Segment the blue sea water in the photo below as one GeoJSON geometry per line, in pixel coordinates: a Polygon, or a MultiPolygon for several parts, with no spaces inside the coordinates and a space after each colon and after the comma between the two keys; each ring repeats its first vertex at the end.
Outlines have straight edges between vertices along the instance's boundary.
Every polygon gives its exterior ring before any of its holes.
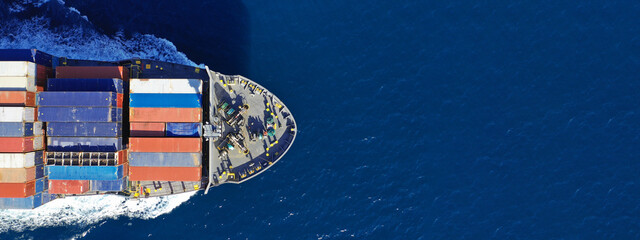
{"type": "Polygon", "coordinates": [[[5,48],[34,46],[53,53],[93,58],[139,56],[189,64],[205,63],[216,70],[231,74],[240,73],[262,84],[288,104],[299,126],[299,136],[283,160],[255,179],[241,185],[222,185],[204,196],[201,192],[165,214],[154,216],[117,214],[91,221],[38,224],[0,232],[0,239],[81,238],[85,239],[140,238],[163,239],[640,239],[640,17],[640,4],[634,1],[378,1],[331,0],[327,1],[168,1],[104,2],[88,1],[4,3],[2,21],[12,23],[1,27],[0,45],[5,48]],[[49,22],[45,29],[29,24],[33,42],[16,33],[17,24],[49,22]],[[59,39],[60,30],[70,26],[83,32],[59,39]],[[91,50],[93,44],[117,51],[91,50]],[[55,47],[80,45],[75,49],[55,47]]]}

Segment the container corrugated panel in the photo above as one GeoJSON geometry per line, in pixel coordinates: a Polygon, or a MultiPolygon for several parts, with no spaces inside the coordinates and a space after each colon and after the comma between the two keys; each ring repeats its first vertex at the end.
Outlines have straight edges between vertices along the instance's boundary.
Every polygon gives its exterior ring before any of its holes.
{"type": "Polygon", "coordinates": [[[46,66],[47,67],[52,67],[53,57],[52,55],[43,52],[36,49],[0,49],[0,61],[26,61],[33,62],[37,64],[46,66]]]}
{"type": "Polygon", "coordinates": [[[200,138],[145,138],[131,137],[129,140],[130,147],[129,151],[131,155],[132,152],[186,152],[188,153],[201,152],[202,147],[202,143],[200,138]]]}
{"type": "Polygon", "coordinates": [[[0,61],[0,77],[31,77],[35,79],[37,75],[37,71],[36,64],[31,62],[23,61],[0,61]]]}
{"type": "MultiPolygon", "coordinates": [[[[0,183],[22,183],[34,180],[36,179],[36,167],[31,167],[29,168],[0,168],[0,183]]],[[[42,166],[44,165],[39,165],[42,166]]]]}
{"type": "Polygon", "coordinates": [[[117,101],[122,98],[121,94],[110,92],[42,92],[38,94],[38,106],[42,107],[47,106],[70,107],[122,107],[122,102],[117,101]]]}
{"type": "Polygon", "coordinates": [[[171,136],[188,137],[197,137],[201,136],[201,132],[202,128],[201,123],[166,123],[166,136],[171,137],[171,136]]]}
{"type": "Polygon", "coordinates": [[[116,192],[122,191],[125,188],[126,184],[126,179],[122,178],[124,179],[114,180],[91,180],[91,191],[116,192]]]}
{"type": "Polygon", "coordinates": [[[155,122],[148,123],[150,122],[131,122],[130,125],[130,136],[135,137],[157,136],[161,136],[160,137],[165,135],[165,123],[159,123],[155,122]]]}
{"type": "Polygon", "coordinates": [[[0,90],[5,91],[24,91],[35,92],[37,91],[36,84],[36,79],[33,77],[0,77],[0,90]]]}
{"type": "Polygon", "coordinates": [[[57,66],[56,69],[56,78],[118,78],[128,82],[129,79],[129,72],[127,68],[120,66],[57,66]]]}
{"type": "Polygon", "coordinates": [[[165,94],[143,93],[138,93],[136,94],[130,94],[130,103],[129,107],[148,108],[198,108],[202,106],[201,101],[202,94],[165,94]]]}
{"type": "Polygon", "coordinates": [[[27,168],[32,167],[37,165],[41,165],[44,163],[43,158],[43,151],[35,151],[37,152],[17,153],[0,153],[0,168],[27,168]]]}
{"type": "Polygon", "coordinates": [[[82,91],[80,92],[86,91],[90,92],[94,91],[101,92],[109,91],[110,92],[123,93],[123,80],[116,78],[98,78],[76,79],[73,78],[69,79],[53,78],[48,80],[47,91],[82,91]]]}
{"type": "Polygon", "coordinates": [[[122,124],[118,122],[82,122],[78,123],[70,122],[51,122],[47,124],[47,135],[51,137],[66,137],[64,136],[73,137],[117,137],[122,136],[122,124]]]}
{"type": "Polygon", "coordinates": [[[0,198],[19,198],[31,196],[35,195],[36,191],[36,180],[23,183],[0,183],[0,198]]]}
{"type": "Polygon", "coordinates": [[[54,180],[117,180],[123,178],[123,165],[117,166],[46,166],[48,170],[48,174],[49,181],[54,180]]]}
{"type": "Polygon", "coordinates": [[[49,180],[49,193],[54,194],[80,194],[88,192],[90,189],[90,180],[49,180]]]}
{"type": "Polygon", "coordinates": [[[43,136],[38,136],[36,137],[0,137],[0,152],[11,153],[32,152],[30,151],[44,150],[44,140],[43,136]]]}
{"type": "Polygon", "coordinates": [[[122,108],[93,107],[38,107],[38,120],[45,122],[115,122],[122,121],[122,108]]]}
{"type": "Polygon", "coordinates": [[[201,122],[202,118],[202,108],[130,108],[129,114],[130,118],[130,122],[201,122]]]}
{"type": "Polygon", "coordinates": [[[118,137],[112,138],[86,137],[47,137],[47,151],[72,152],[115,152],[123,149],[122,142],[122,138],[118,137]]]}
{"type": "Polygon", "coordinates": [[[130,166],[129,173],[130,181],[201,181],[201,167],[136,167],[130,166]]]}
{"type": "Polygon", "coordinates": [[[47,191],[49,190],[45,190],[42,194],[42,204],[45,204],[54,200],[58,198],[56,194],[51,194],[47,191]]]}
{"type": "Polygon", "coordinates": [[[202,93],[202,80],[198,79],[131,79],[130,86],[130,93],[202,93]]]}
{"type": "Polygon", "coordinates": [[[0,107],[0,122],[34,122],[36,118],[36,112],[35,108],[29,107],[0,107]]]}
{"type": "Polygon", "coordinates": [[[30,107],[34,107],[36,103],[36,97],[34,92],[20,91],[0,91],[0,106],[9,106],[30,107]]]}
{"type": "Polygon", "coordinates": [[[40,136],[44,134],[43,128],[42,126],[42,122],[0,122],[0,137],[13,137],[36,136],[40,136]]]}
{"type": "Polygon", "coordinates": [[[46,176],[46,170],[45,165],[36,165],[35,168],[35,179],[37,179],[42,178],[46,176]]]}
{"type": "Polygon", "coordinates": [[[135,167],[139,166],[148,167],[201,167],[202,155],[201,153],[183,153],[161,152],[131,152],[129,155],[129,162],[130,166],[135,167]]]}
{"type": "Polygon", "coordinates": [[[48,189],[48,179],[47,177],[43,177],[35,180],[35,192],[37,193],[42,192],[48,189]]]}
{"type": "Polygon", "coordinates": [[[24,198],[0,198],[0,209],[33,209],[38,207],[42,205],[43,203],[43,199],[42,197],[44,193],[38,193],[33,196],[28,197],[24,198]]]}

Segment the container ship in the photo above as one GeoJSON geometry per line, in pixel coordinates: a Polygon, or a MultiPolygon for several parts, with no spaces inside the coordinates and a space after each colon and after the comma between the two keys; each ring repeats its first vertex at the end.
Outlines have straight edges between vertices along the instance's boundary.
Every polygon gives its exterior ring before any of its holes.
{"type": "Polygon", "coordinates": [[[256,82],[239,75],[225,75],[205,67],[197,67],[139,58],[117,61],[101,61],[74,59],[54,56],[35,49],[2,49],[0,53],[0,209],[33,209],[60,198],[106,194],[115,194],[134,199],[147,198],[203,190],[205,194],[213,187],[226,183],[242,183],[265,171],[284,156],[294,141],[297,133],[296,123],[290,111],[278,97],[256,82]]]}

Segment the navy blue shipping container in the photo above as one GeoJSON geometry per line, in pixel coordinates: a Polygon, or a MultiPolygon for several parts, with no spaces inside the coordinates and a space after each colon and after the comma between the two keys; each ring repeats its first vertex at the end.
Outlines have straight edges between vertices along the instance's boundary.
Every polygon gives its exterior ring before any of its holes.
{"type": "Polygon", "coordinates": [[[76,107],[121,107],[122,103],[118,104],[117,93],[111,92],[39,92],[37,99],[37,106],[53,106],[76,107]]]}
{"type": "Polygon", "coordinates": [[[110,138],[88,137],[47,137],[47,151],[72,152],[115,152],[123,149],[122,142],[122,138],[110,138]]]}
{"type": "Polygon", "coordinates": [[[93,107],[38,107],[38,120],[45,122],[117,122],[122,121],[122,108],[93,107]]]}
{"type": "Polygon", "coordinates": [[[130,94],[130,107],[151,108],[201,108],[201,94],[170,94],[140,93],[138,94],[130,94]]]}
{"type": "Polygon", "coordinates": [[[115,180],[91,180],[90,182],[91,188],[90,186],[91,191],[117,192],[122,191],[126,186],[126,182],[124,178],[123,179],[115,180]]]}
{"type": "Polygon", "coordinates": [[[117,166],[47,166],[50,180],[117,180],[123,178],[123,165],[117,166]]]}
{"type": "Polygon", "coordinates": [[[51,122],[47,124],[47,136],[52,137],[117,137],[122,136],[122,124],[113,122],[84,122],[80,123],[70,122],[51,122]]]}
{"type": "Polygon", "coordinates": [[[49,178],[45,177],[36,180],[35,188],[35,192],[38,193],[43,192],[43,191],[48,189],[48,179],[49,178]]]}
{"type": "Polygon", "coordinates": [[[104,92],[106,91],[119,93],[123,93],[123,80],[115,78],[99,79],[70,79],[50,78],[47,82],[47,91],[97,91],[104,92]]]}
{"type": "Polygon", "coordinates": [[[35,163],[33,164],[36,166],[45,164],[44,163],[44,151],[40,150],[42,151],[36,151],[35,154],[35,160],[34,158],[35,163]]]}
{"type": "Polygon", "coordinates": [[[201,123],[166,123],[166,136],[187,137],[197,137],[201,136],[201,130],[202,128],[201,123]]]}
{"type": "Polygon", "coordinates": [[[32,196],[24,198],[0,198],[0,209],[33,209],[38,207],[42,205],[43,204],[43,200],[42,196],[46,193],[37,193],[33,196],[32,196]]]}
{"type": "Polygon", "coordinates": [[[37,64],[42,65],[49,67],[52,67],[54,58],[52,55],[43,52],[36,49],[0,49],[0,61],[26,61],[33,62],[37,64]]]}
{"type": "Polygon", "coordinates": [[[130,152],[128,157],[130,166],[151,167],[197,167],[201,166],[202,157],[201,153],[185,153],[163,152],[130,152]]]}
{"type": "Polygon", "coordinates": [[[34,131],[38,135],[42,135],[42,122],[37,123],[31,122],[0,122],[0,137],[17,137],[30,136],[34,136],[34,131]]]}
{"type": "Polygon", "coordinates": [[[44,165],[39,165],[35,166],[35,171],[36,175],[35,178],[37,179],[42,178],[46,176],[45,167],[44,165]]]}

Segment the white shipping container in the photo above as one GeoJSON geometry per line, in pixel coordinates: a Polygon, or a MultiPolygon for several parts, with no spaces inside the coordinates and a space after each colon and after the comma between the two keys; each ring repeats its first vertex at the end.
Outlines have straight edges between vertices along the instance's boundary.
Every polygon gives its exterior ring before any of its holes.
{"type": "Polygon", "coordinates": [[[35,118],[35,108],[29,107],[0,107],[0,122],[33,122],[35,118]]]}
{"type": "Polygon", "coordinates": [[[44,131],[43,124],[42,122],[34,122],[33,125],[33,135],[36,136],[42,136],[44,135],[44,131]]]}
{"type": "MultiPolygon", "coordinates": [[[[27,168],[35,166],[36,152],[31,152],[27,153],[0,153],[0,168],[27,168]]],[[[41,154],[43,152],[38,152],[41,154]]]]}
{"type": "Polygon", "coordinates": [[[34,140],[33,144],[34,150],[44,150],[45,143],[44,142],[44,137],[42,136],[36,136],[38,137],[34,137],[34,140]]]}
{"type": "Polygon", "coordinates": [[[35,63],[23,61],[0,61],[0,76],[5,77],[31,77],[35,78],[37,73],[37,68],[35,63]]]}
{"type": "Polygon", "coordinates": [[[130,93],[198,93],[202,93],[202,80],[198,79],[130,79],[130,93]]]}
{"type": "Polygon", "coordinates": [[[36,87],[36,78],[32,76],[24,77],[12,77],[0,76],[0,91],[25,91],[36,92],[37,88],[36,87]]]}

